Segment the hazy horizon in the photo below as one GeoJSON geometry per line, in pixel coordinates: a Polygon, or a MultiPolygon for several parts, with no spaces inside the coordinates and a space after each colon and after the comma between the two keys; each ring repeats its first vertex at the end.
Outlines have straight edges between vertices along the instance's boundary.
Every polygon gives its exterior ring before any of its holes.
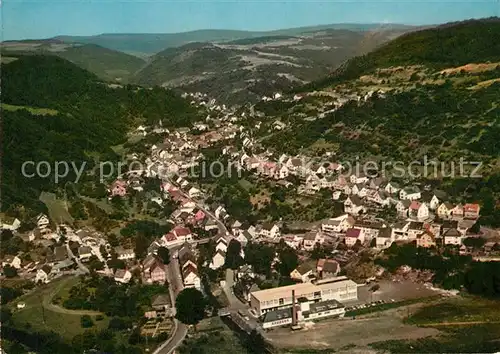
{"type": "Polygon", "coordinates": [[[417,3],[406,0],[380,1],[368,1],[346,0],[328,2],[312,0],[278,2],[261,0],[232,2],[219,0],[206,1],[148,0],[141,2],[110,0],[98,0],[91,2],[78,2],[71,0],[61,0],[49,3],[38,0],[5,0],[2,5],[2,19],[3,25],[2,40],[40,39],[61,36],[91,36],[103,34],[171,34],[204,30],[227,30],[261,32],[292,28],[339,24],[373,24],[430,25],[476,18],[500,16],[500,5],[496,0],[442,1],[429,0],[417,3]]]}

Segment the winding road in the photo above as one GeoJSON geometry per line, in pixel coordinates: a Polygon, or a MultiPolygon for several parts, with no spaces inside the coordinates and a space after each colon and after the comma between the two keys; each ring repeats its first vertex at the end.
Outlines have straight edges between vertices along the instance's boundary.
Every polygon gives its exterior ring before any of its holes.
{"type": "MultiPolygon", "coordinates": [[[[171,248],[170,247],[171,260],[167,268],[167,278],[169,285],[169,291],[173,309],[175,312],[175,298],[184,289],[178,259],[173,256],[181,246],[176,246],[171,248]]],[[[188,330],[188,326],[175,319],[174,320],[174,329],[170,338],[159,346],[152,354],[171,354],[180,345],[187,335],[188,330]]],[[[209,217],[215,220],[219,228],[220,233],[229,235],[230,233],[226,226],[210,211],[202,204],[192,198],[179,187],[179,192],[187,199],[195,203],[195,205],[209,217]]],[[[166,178],[162,182],[167,182],[173,184],[174,183],[166,178]]],[[[215,238],[219,236],[218,235],[213,237],[215,238]]]]}

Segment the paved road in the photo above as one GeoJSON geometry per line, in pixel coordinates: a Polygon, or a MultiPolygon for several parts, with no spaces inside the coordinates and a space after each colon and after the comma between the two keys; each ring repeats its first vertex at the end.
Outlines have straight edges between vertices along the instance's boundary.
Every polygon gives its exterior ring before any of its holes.
{"type": "Polygon", "coordinates": [[[68,256],[76,262],[79,268],[80,269],[85,273],[90,273],[89,269],[80,261],[78,257],[75,256],[69,246],[69,243],[66,243],[67,253],[68,251],[68,256]]]}
{"type": "MultiPolygon", "coordinates": [[[[169,285],[169,292],[174,313],[175,315],[175,301],[176,297],[183,289],[183,283],[179,266],[178,259],[173,257],[173,256],[180,247],[170,249],[171,259],[169,265],[167,265],[167,278],[169,285]]],[[[174,318],[174,330],[170,338],[154,351],[153,354],[171,354],[182,342],[186,336],[188,329],[188,327],[174,318]]]]}

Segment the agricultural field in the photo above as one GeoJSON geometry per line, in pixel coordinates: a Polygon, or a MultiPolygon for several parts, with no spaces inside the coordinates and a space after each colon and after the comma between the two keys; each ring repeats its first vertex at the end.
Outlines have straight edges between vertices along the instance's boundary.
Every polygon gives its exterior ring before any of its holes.
{"type": "Polygon", "coordinates": [[[93,328],[100,329],[107,328],[108,320],[103,314],[93,311],[78,311],[68,310],[52,303],[54,298],[59,298],[64,299],[67,295],[72,286],[78,282],[78,278],[74,277],[62,277],[47,284],[39,287],[32,292],[16,299],[11,306],[15,326],[21,328],[28,326],[33,329],[53,331],[70,340],[76,335],[83,333],[85,329],[81,327],[80,319],[82,315],[90,315],[95,323],[93,328]],[[16,309],[17,303],[25,303],[24,309],[16,309]],[[100,314],[104,317],[102,321],[96,321],[95,317],[100,314]]]}
{"type": "Polygon", "coordinates": [[[44,203],[47,207],[49,211],[49,218],[55,222],[64,222],[69,224],[73,223],[73,219],[69,213],[63,201],[56,198],[55,194],[52,193],[42,192],[39,198],[40,201],[44,203]]]}
{"type": "Polygon", "coordinates": [[[11,104],[2,103],[1,105],[1,109],[4,110],[9,111],[26,110],[35,115],[44,115],[42,116],[49,115],[57,115],[58,111],[53,109],[43,108],[38,108],[25,106],[9,105],[11,104]]]}

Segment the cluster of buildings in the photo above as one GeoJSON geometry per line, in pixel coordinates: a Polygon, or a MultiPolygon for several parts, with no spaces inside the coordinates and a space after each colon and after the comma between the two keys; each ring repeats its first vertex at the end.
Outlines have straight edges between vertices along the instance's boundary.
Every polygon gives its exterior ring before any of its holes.
{"type": "Polygon", "coordinates": [[[264,329],[292,324],[293,325],[321,318],[336,316],[341,317],[345,314],[344,303],[355,302],[358,298],[358,285],[351,280],[344,277],[333,277],[312,282],[300,283],[292,285],[252,292],[250,296],[250,304],[251,308],[262,320],[264,329]]]}

